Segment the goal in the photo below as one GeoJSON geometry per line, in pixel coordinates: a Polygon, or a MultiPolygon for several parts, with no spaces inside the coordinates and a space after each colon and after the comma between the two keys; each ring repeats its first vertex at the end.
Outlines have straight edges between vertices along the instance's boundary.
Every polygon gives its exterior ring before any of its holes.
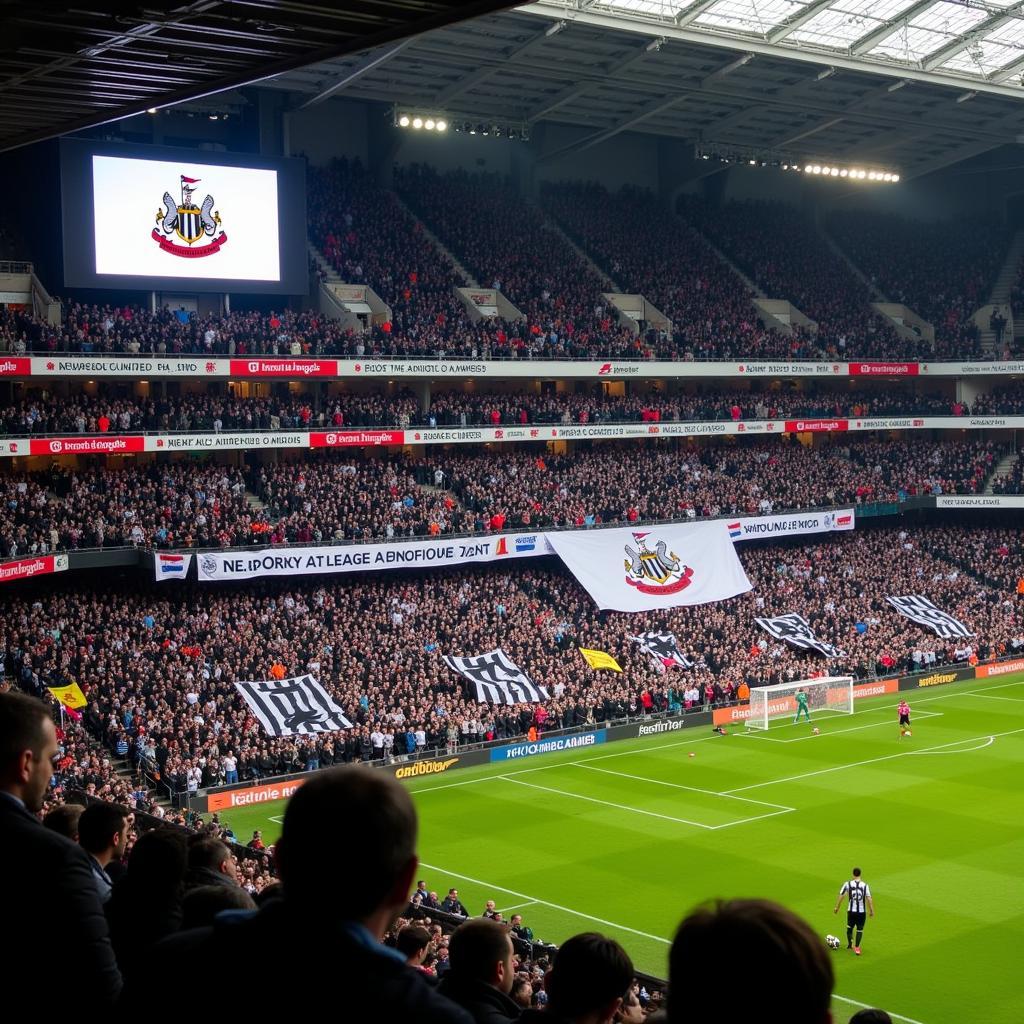
{"type": "Polygon", "coordinates": [[[842,676],[810,679],[764,687],[751,687],[749,708],[750,714],[746,721],[747,728],[767,730],[771,721],[781,719],[792,720],[797,710],[796,693],[802,689],[807,693],[812,720],[823,713],[832,714],[853,714],[853,677],[842,676]]]}

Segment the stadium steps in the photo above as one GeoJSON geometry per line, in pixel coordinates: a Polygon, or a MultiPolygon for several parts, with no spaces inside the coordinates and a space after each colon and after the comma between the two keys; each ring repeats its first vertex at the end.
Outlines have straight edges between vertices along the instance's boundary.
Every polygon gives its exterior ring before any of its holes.
{"type": "Polygon", "coordinates": [[[320,271],[324,274],[324,278],[327,283],[342,283],[341,277],[317,247],[308,242],[308,251],[310,256],[320,271]]]}
{"type": "Polygon", "coordinates": [[[828,246],[833,252],[848,268],[855,277],[868,288],[873,302],[886,303],[890,302],[889,298],[878,288],[843,249],[824,229],[819,226],[819,233],[828,246]]]}
{"type": "Polygon", "coordinates": [[[417,223],[425,236],[431,243],[454,267],[457,272],[464,279],[466,287],[479,288],[480,284],[467,270],[450,249],[442,243],[426,224],[409,206],[397,192],[391,192],[395,200],[411,219],[417,223]]]}
{"type": "Polygon", "coordinates": [[[1024,255],[1024,230],[1017,230],[1012,237],[1005,259],[993,285],[986,304],[1008,306],[1014,286],[1016,283],[1021,260],[1024,255]]]}
{"type": "Polygon", "coordinates": [[[989,495],[994,493],[992,487],[993,481],[997,478],[1009,474],[1020,456],[1019,452],[1014,451],[1009,453],[1002,458],[996,466],[986,482],[983,494],[989,495]]]}
{"type": "Polygon", "coordinates": [[[262,516],[266,509],[266,504],[255,494],[246,489],[245,498],[246,503],[253,512],[262,516]]]}
{"type": "Polygon", "coordinates": [[[525,200],[527,204],[533,207],[541,217],[544,227],[556,235],[577,254],[580,259],[591,269],[593,273],[608,284],[607,291],[618,293],[627,292],[624,288],[592,259],[555,220],[551,217],[535,199],[530,199],[525,200]]]}

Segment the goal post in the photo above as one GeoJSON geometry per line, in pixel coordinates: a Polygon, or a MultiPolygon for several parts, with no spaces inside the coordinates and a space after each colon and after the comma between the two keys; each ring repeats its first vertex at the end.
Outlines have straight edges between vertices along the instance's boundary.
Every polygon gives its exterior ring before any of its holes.
{"type": "Polygon", "coordinates": [[[852,714],[854,702],[853,687],[854,681],[852,675],[809,679],[763,687],[752,687],[750,692],[749,715],[746,721],[747,728],[768,730],[771,722],[781,719],[792,720],[797,710],[796,694],[802,689],[806,692],[812,721],[817,714],[852,714]]]}

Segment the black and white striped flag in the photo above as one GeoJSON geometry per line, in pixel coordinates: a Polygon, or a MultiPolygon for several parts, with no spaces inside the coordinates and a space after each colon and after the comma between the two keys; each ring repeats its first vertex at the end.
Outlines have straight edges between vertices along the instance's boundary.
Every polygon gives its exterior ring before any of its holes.
{"type": "Polygon", "coordinates": [[[279,736],[343,730],[351,727],[351,722],[344,716],[343,712],[314,677],[308,674],[301,677],[279,680],[244,682],[235,682],[236,687],[268,733],[279,736]]]}
{"type": "Polygon", "coordinates": [[[774,637],[800,649],[814,651],[828,658],[840,657],[844,653],[832,645],[818,639],[806,619],[796,613],[788,613],[775,617],[754,619],[757,623],[774,637]]]}
{"type": "Polygon", "coordinates": [[[673,633],[664,633],[649,631],[630,638],[649,654],[654,661],[658,670],[662,672],[669,667],[691,668],[693,664],[679,649],[677,640],[673,633]]]}
{"type": "Polygon", "coordinates": [[[548,693],[545,687],[535,685],[523,671],[500,648],[474,657],[456,657],[444,656],[445,663],[453,670],[475,684],[477,702],[497,704],[538,703],[548,699],[548,693]]]}
{"type": "Polygon", "coordinates": [[[964,623],[940,609],[930,600],[922,595],[889,596],[885,599],[901,614],[923,627],[931,630],[940,637],[945,639],[973,637],[975,635],[964,623]]]}

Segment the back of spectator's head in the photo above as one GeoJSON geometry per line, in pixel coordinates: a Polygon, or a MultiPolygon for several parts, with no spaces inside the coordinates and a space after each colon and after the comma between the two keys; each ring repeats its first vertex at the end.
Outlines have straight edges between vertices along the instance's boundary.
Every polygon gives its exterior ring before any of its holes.
{"type": "Polygon", "coordinates": [[[421,962],[431,941],[430,933],[426,928],[416,925],[407,925],[400,930],[396,938],[396,949],[408,960],[415,958],[417,963],[421,962]]]}
{"type": "Polygon", "coordinates": [[[417,864],[416,849],[418,826],[416,812],[409,793],[398,781],[366,768],[345,766],[318,773],[295,792],[288,805],[275,855],[287,901],[357,920],[384,913],[394,914],[408,901],[417,864]],[[353,830],[358,829],[358,841],[353,842],[353,830]],[[338,878],[351,880],[339,886],[338,878]]]}
{"type": "Polygon", "coordinates": [[[43,820],[44,826],[77,843],[79,835],[79,820],[85,809],[82,805],[74,803],[67,803],[55,807],[46,814],[43,820]]]}
{"type": "Polygon", "coordinates": [[[728,993],[729,1020],[743,1021],[775,1018],[783,1014],[789,1024],[827,1024],[832,1020],[829,1009],[834,981],[832,963],[823,941],[802,918],[786,908],[768,900],[740,899],[713,903],[697,908],[682,921],[672,944],[669,959],[669,1019],[672,1024],[705,1024],[722,1021],[723,993],[728,993]],[[735,956],[743,957],[744,985],[735,986],[735,956]],[[701,982],[697,985],[688,984],[695,971],[701,982]],[[780,1002],[773,1008],[773,997],[780,1002]]]}
{"type": "Polygon", "coordinates": [[[205,837],[190,843],[188,851],[188,866],[190,870],[206,869],[220,873],[234,880],[238,879],[234,859],[227,845],[217,838],[205,837]]]}
{"type": "Polygon", "coordinates": [[[112,849],[112,856],[119,857],[123,854],[127,842],[129,810],[122,805],[96,801],[85,808],[80,817],[78,825],[80,845],[89,853],[98,856],[112,849]]]}
{"type": "Polygon", "coordinates": [[[135,843],[129,857],[125,879],[133,893],[141,889],[151,896],[179,893],[187,865],[187,834],[176,827],[165,826],[143,833],[135,843]]]}
{"type": "Polygon", "coordinates": [[[55,728],[48,707],[36,698],[17,692],[0,693],[0,788],[21,800],[29,811],[35,813],[41,810],[53,771],[53,759],[58,753],[55,728]]]}
{"type": "Polygon", "coordinates": [[[892,1018],[886,1011],[876,1008],[863,1008],[856,1013],[849,1019],[849,1024],[892,1024],[892,1018]]]}
{"type": "Polygon", "coordinates": [[[511,990],[509,994],[513,1001],[522,1008],[529,1008],[532,1004],[533,992],[533,988],[529,978],[518,976],[514,978],[511,990]]]}
{"type": "Polygon", "coordinates": [[[256,904],[251,895],[239,886],[210,885],[197,887],[188,891],[182,899],[182,930],[201,927],[212,924],[217,914],[225,910],[256,910],[256,904]]]}
{"type": "Polygon", "coordinates": [[[568,1021],[575,1021],[583,1018],[604,1022],[612,1019],[633,979],[634,973],[632,962],[623,948],[614,940],[596,933],[583,933],[569,939],[558,949],[553,966],[544,980],[550,1009],[568,1021]]]}
{"type": "Polygon", "coordinates": [[[449,961],[453,976],[461,980],[471,980],[483,983],[498,989],[506,994],[510,992],[514,978],[512,942],[504,926],[488,918],[477,918],[468,921],[456,929],[449,940],[449,961]]]}

